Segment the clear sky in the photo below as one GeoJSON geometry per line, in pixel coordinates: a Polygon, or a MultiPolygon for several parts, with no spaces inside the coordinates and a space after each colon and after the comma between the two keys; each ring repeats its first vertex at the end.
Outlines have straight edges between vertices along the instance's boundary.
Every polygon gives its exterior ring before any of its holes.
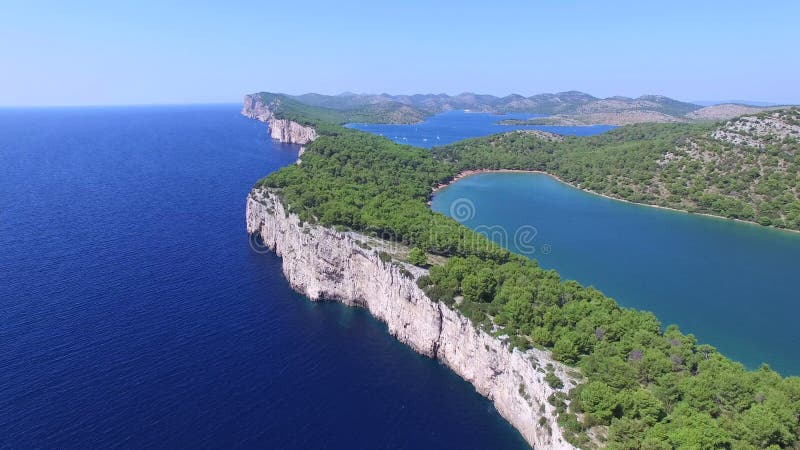
{"type": "Polygon", "coordinates": [[[316,1],[298,0],[264,1],[74,1],[0,0],[0,105],[64,105],[238,102],[245,93],[263,90],[291,93],[320,92],[458,93],[468,91],[501,95],[581,90],[597,96],[661,94],[684,100],[718,100],[741,99],[800,104],[800,1],[583,1],[558,0],[518,1],[316,1]]]}

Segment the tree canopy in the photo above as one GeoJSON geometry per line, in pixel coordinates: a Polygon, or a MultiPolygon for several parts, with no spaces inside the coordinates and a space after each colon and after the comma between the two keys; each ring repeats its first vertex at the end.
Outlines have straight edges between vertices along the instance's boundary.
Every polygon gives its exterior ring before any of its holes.
{"type": "MultiPolygon", "coordinates": [[[[758,135],[739,129],[743,127],[758,127],[747,122],[743,125],[734,122],[726,125],[704,124],[642,124],[625,126],[600,135],[589,137],[567,137],[559,141],[543,139],[538,135],[522,131],[466,140],[432,150],[437,159],[454,165],[460,170],[489,169],[516,169],[545,171],[581,188],[625,200],[736,219],[752,221],[765,225],[800,230],[800,132],[792,134],[776,125],[773,133],[765,131],[758,135]],[[734,144],[723,139],[715,139],[713,135],[742,140],[763,146],[752,146],[745,143],[734,144]]],[[[788,127],[800,122],[800,109],[790,109],[775,113],[765,119],[775,120],[774,114],[788,127]]]]}
{"type": "MultiPolygon", "coordinates": [[[[562,408],[560,420],[573,444],[591,447],[588,430],[607,428],[606,446],[617,449],[660,448],[797,448],[800,413],[800,377],[783,378],[766,366],[752,372],[672,325],[664,328],[652,313],[623,308],[595,289],[560,279],[558,273],[540,268],[536,262],[509,252],[451,219],[430,210],[427,204],[432,188],[468,168],[540,169],[549,171],[586,188],[637,201],[672,202],[678,188],[658,197],[644,188],[657,176],[669,186],[680,185],[689,191],[678,198],[689,198],[708,211],[751,218],[764,216],[792,227],[789,211],[796,197],[762,195],[756,202],[716,190],[716,198],[701,186],[735,185],[741,181],[742,171],[729,170],[728,182],[709,175],[706,168],[671,169],[660,162],[688,137],[697,138],[704,129],[682,125],[628,126],[594,138],[568,138],[558,143],[518,133],[468,140],[430,152],[352,130],[335,127],[308,146],[300,164],[287,167],[260,180],[256,186],[276,190],[289,210],[305,221],[347,228],[409,245],[409,262],[423,266],[426,253],[448,257],[445,264],[435,265],[417,283],[431,299],[461,310],[476,325],[491,330],[498,325],[517,347],[537,346],[551,350],[555,359],[578,368],[587,381],[568,393],[569,408],[562,408]],[[766,206],[783,197],[771,214],[766,206]]],[[[796,183],[796,175],[769,174],[779,192],[788,181],[796,183]]]]}

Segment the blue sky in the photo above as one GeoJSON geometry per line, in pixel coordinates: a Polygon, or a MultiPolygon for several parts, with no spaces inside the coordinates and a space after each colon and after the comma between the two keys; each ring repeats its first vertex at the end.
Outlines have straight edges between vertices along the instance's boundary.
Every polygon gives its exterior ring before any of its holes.
{"type": "Polygon", "coordinates": [[[723,1],[520,1],[396,2],[238,1],[217,2],[137,1],[3,1],[0,16],[0,105],[67,105],[238,102],[245,93],[262,90],[292,93],[321,92],[459,93],[465,91],[504,95],[512,92],[527,95],[576,89],[598,96],[661,94],[685,100],[743,99],[800,104],[800,59],[797,48],[800,1],[759,2],[723,1]]]}

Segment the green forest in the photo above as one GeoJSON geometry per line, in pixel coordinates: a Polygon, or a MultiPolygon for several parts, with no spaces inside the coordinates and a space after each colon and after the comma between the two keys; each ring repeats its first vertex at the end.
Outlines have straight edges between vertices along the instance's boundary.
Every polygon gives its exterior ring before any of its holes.
{"type": "MultiPolygon", "coordinates": [[[[570,137],[554,142],[524,131],[467,140],[432,150],[437,159],[455,165],[459,170],[476,169],[528,169],[548,172],[577,187],[624,200],[756,222],[762,225],[800,230],[800,134],[784,137],[768,135],[755,138],[764,148],[733,144],[709,137],[715,124],[640,124],[621,127],[601,135],[590,137],[570,137]]],[[[783,123],[796,124],[800,119],[800,111],[796,108],[779,113],[783,123]]],[[[740,136],[749,137],[744,131],[740,136]]]]}
{"type": "Polygon", "coordinates": [[[262,103],[269,105],[274,114],[279,118],[288,118],[304,125],[309,125],[315,127],[319,133],[337,133],[340,125],[348,123],[412,123],[420,121],[426,117],[425,113],[396,102],[362,105],[355,105],[345,108],[331,108],[309,105],[284,94],[260,93],[259,96],[262,103]]]}
{"type": "MultiPolygon", "coordinates": [[[[413,246],[411,262],[427,266],[425,252],[445,261],[416,281],[431,299],[458,309],[480,327],[500,326],[511,337],[509,347],[550,349],[555,359],[578,368],[587,381],[569,392],[549,399],[560,410],[559,421],[571,443],[586,448],[600,441],[611,449],[715,449],[799,448],[800,377],[783,378],[766,366],[750,371],[673,326],[664,327],[652,313],[623,308],[597,290],[562,280],[556,272],[541,269],[536,262],[509,252],[444,215],[432,212],[427,204],[432,188],[468,168],[546,170],[584,188],[636,201],[673,205],[696,204],[697,210],[750,219],[768,218],[773,225],[797,228],[797,198],[784,195],[797,187],[795,178],[778,170],[769,174],[770,184],[756,176],[758,197],[741,198],[741,174],[730,169],[709,178],[708,167],[672,167],[659,161],[687,140],[701,139],[711,128],[682,125],[640,125],[621,128],[601,136],[550,142],[528,133],[513,133],[465,141],[432,151],[395,144],[383,138],[327,124],[322,136],[308,146],[300,164],[287,167],[260,180],[255,187],[276,190],[289,210],[299,215],[302,220],[357,231],[413,246]],[[670,195],[654,195],[648,188],[656,177],[670,189],[670,195]],[[707,186],[732,186],[725,193],[707,186]]],[[[775,157],[795,165],[799,162],[781,154],[775,157]]],[[[549,377],[554,386],[560,381],[549,377]]]]}

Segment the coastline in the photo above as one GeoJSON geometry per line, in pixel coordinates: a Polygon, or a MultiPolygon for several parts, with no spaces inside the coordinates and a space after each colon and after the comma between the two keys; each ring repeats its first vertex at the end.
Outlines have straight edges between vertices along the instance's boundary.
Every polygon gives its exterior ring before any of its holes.
{"type": "MultiPolygon", "coordinates": [[[[380,242],[360,233],[303,222],[282,203],[278,192],[262,186],[253,188],[247,204],[247,231],[265,248],[275,252],[281,258],[284,273],[292,288],[312,301],[337,301],[349,306],[366,308],[374,318],[386,324],[390,334],[422,355],[438,360],[474,387],[476,391],[493,402],[498,413],[519,431],[532,448],[572,448],[566,439],[577,437],[597,443],[602,441],[606,427],[580,434],[569,434],[572,429],[559,422],[557,413],[548,408],[553,393],[545,398],[551,385],[541,378],[541,363],[550,359],[546,367],[556,367],[556,362],[546,349],[537,349],[542,353],[530,354],[512,348],[510,359],[504,349],[507,336],[491,333],[487,336],[483,328],[470,326],[470,320],[456,309],[451,309],[444,303],[432,301],[416,282],[426,273],[424,269],[407,264],[403,253],[397,260],[382,258],[380,242]],[[523,363],[517,363],[520,353],[524,358],[523,363]]],[[[575,189],[612,200],[620,200],[632,204],[721,219],[725,217],[636,202],[582,188],[546,171],[517,169],[481,169],[456,172],[452,167],[436,186],[428,185],[428,205],[436,194],[463,178],[483,173],[525,173],[542,174],[575,189]]],[[[578,385],[585,380],[578,371],[571,374],[568,369],[562,372],[568,379],[559,378],[566,384],[578,385]]],[[[762,227],[759,223],[736,219],[728,219],[762,227]]]]}
{"type": "Polygon", "coordinates": [[[297,215],[289,211],[275,192],[255,187],[248,196],[245,216],[248,235],[260,237],[260,245],[279,256],[284,274],[292,288],[312,301],[337,301],[347,306],[366,308],[373,317],[386,324],[389,334],[421,355],[437,360],[475,388],[476,392],[490,400],[499,414],[527,441],[533,449],[574,450],[559,423],[557,407],[548,400],[558,393],[565,394],[583,380],[572,373],[576,370],[555,360],[550,351],[533,348],[523,351],[508,345],[507,339],[497,337],[475,325],[462,313],[428,297],[416,282],[429,271],[395,260],[383,261],[375,240],[355,232],[345,232],[301,221],[297,215]],[[559,378],[563,386],[553,386],[545,379],[547,369],[559,378]]]}
{"type": "MultiPolygon", "coordinates": [[[[356,233],[343,233],[327,228],[304,223],[294,214],[285,209],[279,197],[254,188],[248,196],[245,216],[248,235],[259,236],[265,247],[281,258],[284,275],[294,290],[304,295],[311,301],[337,301],[347,306],[366,308],[373,317],[387,325],[389,334],[418,353],[439,361],[472,386],[482,396],[490,400],[500,416],[514,428],[532,448],[571,450],[577,449],[567,441],[559,423],[557,411],[548,399],[558,392],[567,392],[578,384],[568,367],[553,359],[549,351],[534,349],[523,351],[508,347],[506,342],[472,325],[471,321],[459,312],[429,299],[415,281],[428,270],[401,263],[385,263],[376,251],[368,251],[363,247],[369,239],[356,233]],[[549,367],[563,383],[563,387],[553,387],[545,380],[543,367],[549,367]]],[[[280,142],[292,142],[289,134],[271,135],[280,142]]],[[[252,117],[252,111],[242,110],[243,115],[252,117]]]]}
{"type": "Polygon", "coordinates": [[[584,188],[567,181],[558,176],[545,171],[537,170],[515,169],[475,169],[460,172],[447,182],[439,184],[432,189],[427,203],[430,207],[433,198],[437,193],[447,188],[458,181],[471,176],[489,173],[517,173],[538,174],[547,176],[554,179],[559,182],[586,193],[612,200],[630,204],[680,213],[689,215],[702,216],[715,219],[737,222],[756,226],[765,229],[782,232],[788,232],[794,234],[800,234],[800,230],[795,230],[787,228],[780,228],[773,226],[765,226],[753,221],[726,217],[702,212],[693,212],[665,206],[636,202],[629,200],[608,195],[584,188]]]}

